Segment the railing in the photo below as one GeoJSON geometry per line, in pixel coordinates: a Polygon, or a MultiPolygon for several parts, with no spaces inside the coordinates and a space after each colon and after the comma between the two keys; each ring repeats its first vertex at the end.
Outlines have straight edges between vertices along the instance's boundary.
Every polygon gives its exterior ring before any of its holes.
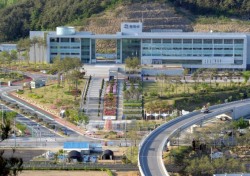
{"type": "Polygon", "coordinates": [[[82,92],[81,97],[80,109],[82,110],[84,105],[84,101],[86,101],[84,99],[87,93],[87,89],[90,83],[91,75],[90,75],[87,80],[87,83],[86,83],[82,92]]]}
{"type": "MultiPolygon", "coordinates": [[[[144,138],[143,139],[139,145],[138,164],[139,170],[142,175],[143,176],[145,176],[140,164],[140,157],[141,147],[145,142],[148,139],[156,133],[159,133],[166,129],[166,128],[171,126],[174,124],[192,117],[193,116],[197,115],[201,112],[198,111],[194,111],[196,112],[192,112],[186,115],[180,116],[167,122],[168,123],[163,124],[150,133],[144,138]]],[[[203,116],[202,117],[202,118],[195,119],[187,123],[176,129],[169,134],[170,135],[161,141],[165,141],[160,144],[160,149],[157,154],[158,156],[162,156],[162,152],[165,144],[170,139],[179,131],[189,127],[192,125],[197,123],[201,121],[202,120],[206,120],[215,116],[221,113],[232,110],[234,107],[230,107],[222,110],[219,110],[213,113],[207,114],[203,116]]],[[[244,99],[246,100],[241,100],[223,104],[211,106],[209,109],[211,110],[226,106],[226,105],[230,105],[235,104],[248,102],[248,100],[250,104],[250,99],[244,99]]],[[[166,176],[168,176],[169,175],[165,167],[163,160],[162,159],[160,160],[161,168],[164,168],[163,173],[164,171],[166,176]]]]}

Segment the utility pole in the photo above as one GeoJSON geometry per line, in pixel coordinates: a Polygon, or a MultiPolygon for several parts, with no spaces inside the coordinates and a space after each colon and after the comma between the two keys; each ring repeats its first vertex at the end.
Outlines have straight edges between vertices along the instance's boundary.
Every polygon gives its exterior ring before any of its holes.
{"type": "Polygon", "coordinates": [[[3,115],[4,111],[3,110],[3,103],[2,106],[2,126],[4,124],[3,115]]]}
{"type": "Polygon", "coordinates": [[[16,149],[16,116],[14,119],[14,133],[15,141],[15,145],[14,145],[16,149]]]}

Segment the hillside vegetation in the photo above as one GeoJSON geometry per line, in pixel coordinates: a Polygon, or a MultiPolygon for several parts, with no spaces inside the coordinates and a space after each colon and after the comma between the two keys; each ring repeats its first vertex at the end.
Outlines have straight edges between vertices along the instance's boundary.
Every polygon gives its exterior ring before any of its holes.
{"type": "Polygon", "coordinates": [[[213,29],[216,31],[239,31],[250,32],[249,24],[244,22],[231,21],[231,17],[235,18],[240,17],[249,18],[250,12],[250,1],[246,0],[227,0],[223,1],[219,0],[137,0],[53,0],[0,0],[0,42],[7,41],[14,41],[28,36],[30,30],[55,30],[56,26],[65,25],[71,25],[75,26],[80,30],[89,30],[95,33],[114,33],[120,30],[120,23],[126,21],[143,21],[145,31],[149,31],[152,29],[181,29],[184,31],[208,31],[213,29]],[[224,16],[228,21],[223,20],[215,23],[213,20],[207,20],[207,15],[224,16]],[[198,15],[205,15],[205,24],[203,19],[198,15]],[[4,4],[1,6],[1,1],[4,4]]]}

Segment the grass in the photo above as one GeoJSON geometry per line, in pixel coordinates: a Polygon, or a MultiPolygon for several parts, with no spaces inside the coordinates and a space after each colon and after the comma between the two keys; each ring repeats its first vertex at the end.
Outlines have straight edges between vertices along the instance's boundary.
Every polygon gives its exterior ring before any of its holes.
{"type": "MultiPolygon", "coordinates": [[[[77,97],[75,101],[75,96],[68,93],[69,91],[70,85],[66,84],[66,83],[62,86],[58,86],[57,83],[54,82],[47,86],[35,89],[29,90],[28,89],[24,90],[24,93],[20,96],[27,98],[27,99],[31,99],[37,103],[45,106],[52,109],[60,109],[60,107],[65,106],[73,107],[78,105],[79,104],[80,96],[77,97]]],[[[81,80],[78,86],[78,89],[82,90],[86,82],[86,80],[81,80]]]]}
{"type": "MultiPolygon", "coordinates": [[[[211,89],[210,87],[210,83],[206,83],[206,84],[202,82],[196,83],[196,84],[198,88],[195,93],[194,86],[195,88],[195,83],[176,83],[178,84],[172,83],[166,83],[162,84],[158,82],[145,82],[143,83],[144,93],[144,101],[147,106],[149,102],[153,102],[154,103],[158,101],[161,101],[162,103],[166,102],[170,106],[174,105],[175,106],[177,101],[179,103],[178,104],[182,101],[184,97],[191,98],[195,95],[199,95],[202,94],[202,96],[207,96],[213,93],[213,94],[217,93],[218,95],[218,100],[222,98],[224,102],[225,98],[220,96],[221,95],[233,93],[239,86],[237,83],[229,83],[229,81],[227,82],[222,82],[218,83],[212,82],[211,85],[211,89]],[[208,91],[212,93],[207,93],[206,91],[208,91]]],[[[191,107],[191,104],[188,105],[191,107]]],[[[193,108],[188,108],[191,109],[193,108]]]]}

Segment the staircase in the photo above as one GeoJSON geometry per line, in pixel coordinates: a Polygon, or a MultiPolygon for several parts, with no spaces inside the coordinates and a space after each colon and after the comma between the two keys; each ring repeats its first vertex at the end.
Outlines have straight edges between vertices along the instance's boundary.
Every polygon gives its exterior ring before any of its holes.
{"type": "Polygon", "coordinates": [[[102,82],[102,78],[92,77],[87,94],[86,98],[86,102],[84,105],[84,110],[87,115],[88,115],[90,120],[102,120],[103,103],[104,91],[102,91],[100,109],[99,106],[99,92],[101,89],[102,82]],[[100,110],[99,117],[98,114],[98,110],[100,110]]]}

